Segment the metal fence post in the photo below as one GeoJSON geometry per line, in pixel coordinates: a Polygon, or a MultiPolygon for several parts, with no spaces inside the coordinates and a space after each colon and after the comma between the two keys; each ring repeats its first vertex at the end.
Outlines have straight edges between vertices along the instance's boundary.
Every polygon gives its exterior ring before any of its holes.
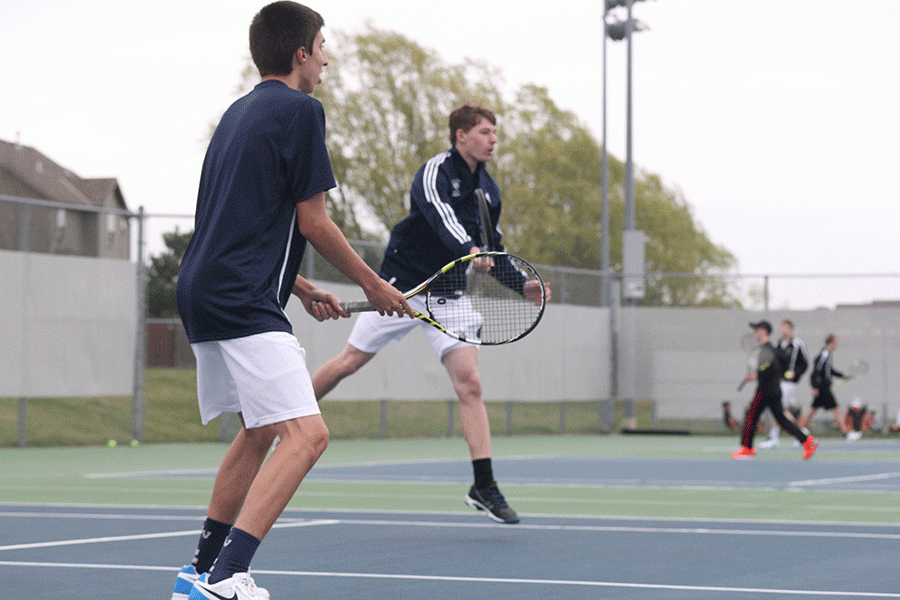
{"type": "Polygon", "coordinates": [[[19,447],[25,447],[27,442],[26,437],[26,398],[20,397],[18,403],[18,443],[19,447]]]}
{"type": "Polygon", "coordinates": [[[138,209],[137,220],[136,269],[137,289],[137,324],[134,368],[133,411],[132,438],[139,441],[144,441],[144,372],[145,366],[147,317],[146,312],[146,271],[144,261],[144,222],[145,218],[144,207],[142,206],[138,209]]]}
{"type": "Polygon", "coordinates": [[[448,409],[447,416],[447,430],[446,434],[448,438],[453,437],[454,433],[454,415],[455,401],[449,399],[447,402],[448,409]]]}

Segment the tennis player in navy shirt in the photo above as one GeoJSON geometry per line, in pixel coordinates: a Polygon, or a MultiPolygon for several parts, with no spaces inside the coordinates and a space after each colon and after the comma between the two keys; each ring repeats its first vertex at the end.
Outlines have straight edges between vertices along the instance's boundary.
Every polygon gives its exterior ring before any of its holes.
{"type": "Polygon", "coordinates": [[[257,547],[328,444],[328,431],[320,413],[305,362],[305,355],[283,310],[292,293],[300,298],[307,312],[318,320],[350,316],[339,307],[338,299],[297,275],[307,240],[318,252],[360,287],[380,314],[388,316],[413,313],[402,293],[377,275],[360,259],[325,211],[325,192],[335,185],[325,143],[325,117],[321,103],[311,96],[328,61],[323,48],[322,17],[310,8],[290,1],[268,4],[254,17],[250,29],[250,51],[263,81],[226,111],[212,137],[201,173],[194,232],[183,259],[177,285],[178,308],[197,360],[197,384],[201,418],[204,424],[226,411],[240,414],[242,426],[219,468],[203,529],[192,564],[183,568],[177,578],[172,600],[206,599],[268,600],[269,592],[256,586],[248,571],[257,547]],[[270,456],[266,458],[276,436],[281,440],[270,456]]]}

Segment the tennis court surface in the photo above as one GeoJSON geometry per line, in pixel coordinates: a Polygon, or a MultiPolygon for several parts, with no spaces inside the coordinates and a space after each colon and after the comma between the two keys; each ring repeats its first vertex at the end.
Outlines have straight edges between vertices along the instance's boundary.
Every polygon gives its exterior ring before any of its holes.
{"type": "MultiPolygon", "coordinates": [[[[731,461],[736,439],[715,437],[557,436],[495,439],[495,473],[511,505],[523,516],[521,525],[497,525],[462,503],[471,476],[463,440],[334,441],[256,554],[253,575],[275,598],[420,598],[566,599],[900,598],[900,583],[896,574],[900,528],[900,440],[824,440],[814,459],[805,462],[790,444],[760,452],[756,461],[731,461]]],[[[226,448],[221,445],[171,445],[138,447],[1,450],[0,455],[0,578],[6,598],[98,597],[140,599],[169,598],[175,574],[193,552],[216,467],[226,448]]]]}

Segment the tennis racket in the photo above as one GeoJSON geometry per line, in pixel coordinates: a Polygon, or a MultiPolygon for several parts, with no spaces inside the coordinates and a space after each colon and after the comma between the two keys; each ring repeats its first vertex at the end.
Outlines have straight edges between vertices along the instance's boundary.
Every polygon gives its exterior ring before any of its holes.
{"type": "Polygon", "coordinates": [[[850,366],[847,371],[847,375],[850,377],[854,377],[868,373],[869,369],[869,364],[864,360],[855,360],[850,366]]]}
{"type": "Polygon", "coordinates": [[[478,206],[479,222],[481,237],[481,251],[491,251],[495,250],[494,230],[491,220],[488,203],[485,194],[481,188],[476,188],[474,192],[478,206]]]}
{"type": "MultiPolygon", "coordinates": [[[[758,358],[759,344],[752,333],[746,332],[740,339],[740,347],[747,355],[747,375],[756,370],[758,363],[758,358]]],[[[746,379],[742,379],[736,388],[739,393],[750,380],[746,379]]]]}
{"type": "Polygon", "coordinates": [[[838,387],[848,380],[866,374],[869,370],[869,364],[864,360],[859,359],[852,362],[845,373],[845,377],[839,381],[835,382],[834,387],[838,387]]]}
{"type": "MultiPolygon", "coordinates": [[[[464,342],[480,345],[499,345],[519,340],[535,328],[543,316],[546,300],[545,286],[537,270],[528,262],[516,256],[500,252],[482,252],[455,259],[418,286],[404,295],[407,299],[419,296],[424,298],[426,313],[414,311],[414,316],[452,337],[464,342]],[[493,266],[488,270],[474,269],[474,260],[492,258],[493,266]]],[[[367,301],[341,303],[346,312],[362,312],[375,310],[367,301]]]]}

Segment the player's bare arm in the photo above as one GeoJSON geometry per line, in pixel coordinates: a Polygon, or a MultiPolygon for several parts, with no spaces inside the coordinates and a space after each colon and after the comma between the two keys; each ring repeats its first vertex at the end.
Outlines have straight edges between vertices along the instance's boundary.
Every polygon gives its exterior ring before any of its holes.
{"type": "Polygon", "coordinates": [[[333,294],[320,289],[304,278],[298,275],[293,286],[292,293],[300,299],[306,311],[319,321],[349,317],[351,314],[341,309],[338,298],[333,294]]]}
{"type": "MultiPolygon", "coordinates": [[[[324,191],[296,204],[299,231],[325,259],[361,288],[372,305],[380,314],[391,316],[395,314],[412,316],[414,311],[402,293],[378,276],[359,256],[349,244],[340,230],[327,214],[324,191]]],[[[330,306],[333,311],[336,306],[330,306]]]]}

